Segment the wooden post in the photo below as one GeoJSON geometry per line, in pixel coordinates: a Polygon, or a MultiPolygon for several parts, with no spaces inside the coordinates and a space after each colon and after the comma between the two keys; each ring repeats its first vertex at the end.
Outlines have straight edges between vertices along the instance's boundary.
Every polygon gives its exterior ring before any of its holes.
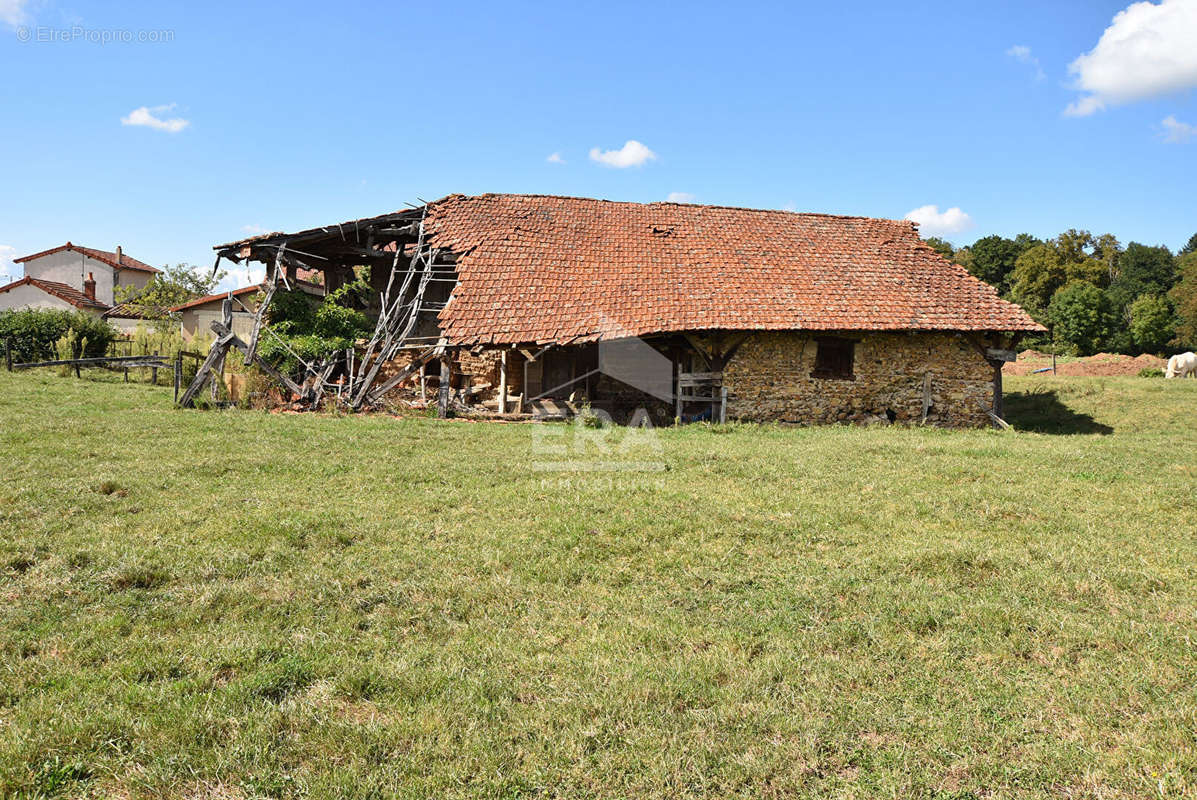
{"type": "Polygon", "coordinates": [[[426,403],[427,399],[426,390],[426,364],[421,364],[419,371],[419,381],[420,401],[426,403]]]}
{"type": "MultiPolygon", "coordinates": [[[[153,385],[157,385],[157,380],[158,370],[156,366],[151,369],[151,381],[153,385]]],[[[155,361],[159,355],[159,351],[154,351],[153,354],[155,361]]]]}
{"type": "Polygon", "coordinates": [[[223,383],[223,377],[226,358],[226,354],[221,354],[213,369],[213,374],[210,385],[210,399],[214,402],[218,401],[220,388],[223,383]]]}
{"type": "Polygon", "coordinates": [[[181,398],[180,405],[184,407],[190,407],[205,381],[211,377],[210,373],[217,360],[223,357],[235,336],[230,332],[225,332],[213,344],[206,358],[198,369],[195,377],[181,398]]]}
{"type": "Polygon", "coordinates": [[[499,385],[498,413],[503,414],[507,412],[508,365],[507,349],[501,350],[500,364],[499,385]]]}
{"type": "Polygon", "coordinates": [[[994,384],[993,413],[999,418],[1004,419],[1004,405],[1002,375],[1003,362],[995,360],[991,362],[994,370],[994,384]]]}
{"type": "Polygon", "coordinates": [[[182,362],[183,357],[181,351],[176,354],[174,365],[174,401],[177,405],[181,384],[182,362]]]}
{"type": "Polygon", "coordinates": [[[720,390],[721,403],[720,408],[719,422],[722,424],[726,423],[727,400],[728,394],[726,386],[722,386],[720,390]]]}
{"type": "Polygon", "coordinates": [[[931,375],[928,371],[924,376],[923,387],[922,406],[921,419],[920,423],[925,424],[927,420],[932,403],[932,396],[931,375]]]}
{"type": "Polygon", "coordinates": [[[450,357],[447,351],[440,356],[440,381],[438,401],[438,417],[442,419],[447,418],[449,414],[449,405],[451,393],[450,380],[451,382],[451,366],[450,357]]]}
{"type": "Polygon", "coordinates": [[[675,420],[677,424],[680,424],[682,416],[681,381],[681,376],[682,372],[680,359],[675,366],[675,397],[676,401],[675,412],[675,420]]]}
{"type": "Polygon", "coordinates": [[[6,367],[9,372],[13,371],[12,345],[12,341],[11,337],[6,337],[5,342],[5,351],[6,367]]]}

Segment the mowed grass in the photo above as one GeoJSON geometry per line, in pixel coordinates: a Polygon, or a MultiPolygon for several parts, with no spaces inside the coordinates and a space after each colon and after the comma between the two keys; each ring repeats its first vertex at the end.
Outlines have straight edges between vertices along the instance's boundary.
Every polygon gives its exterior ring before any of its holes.
{"type": "Polygon", "coordinates": [[[1010,378],[1006,414],[1017,426],[1054,433],[844,427],[702,426],[658,430],[660,473],[535,472],[545,453],[529,426],[406,419],[173,410],[165,389],[0,371],[0,795],[11,797],[984,797],[1169,797],[1197,795],[1197,380],[1010,378]]]}

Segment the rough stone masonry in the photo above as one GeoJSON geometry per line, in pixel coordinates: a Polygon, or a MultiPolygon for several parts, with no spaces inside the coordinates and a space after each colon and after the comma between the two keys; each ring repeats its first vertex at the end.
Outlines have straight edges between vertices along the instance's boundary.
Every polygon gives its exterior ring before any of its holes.
{"type": "Polygon", "coordinates": [[[898,422],[918,422],[922,416],[924,378],[929,373],[932,403],[927,424],[949,427],[988,427],[994,387],[992,367],[970,341],[960,334],[932,332],[893,333],[847,332],[840,335],[856,340],[853,379],[812,378],[818,332],[771,332],[752,334],[722,372],[728,391],[728,418],[753,421],[782,421],[810,424],[867,421],[890,418],[898,422]]]}

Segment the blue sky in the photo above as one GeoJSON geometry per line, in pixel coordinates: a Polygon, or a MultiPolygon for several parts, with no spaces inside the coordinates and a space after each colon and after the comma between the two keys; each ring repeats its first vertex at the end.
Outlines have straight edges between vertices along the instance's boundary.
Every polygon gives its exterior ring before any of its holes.
{"type": "Polygon", "coordinates": [[[289,230],[383,212],[450,193],[531,192],[653,202],[681,194],[703,203],[895,217],[932,205],[939,211],[923,229],[965,244],[987,233],[1052,235],[1074,226],[1177,249],[1197,228],[1197,111],[1192,0],[1139,4],[1114,23],[1125,2],[905,3],[545,3],[341,4],[95,3],[78,0],[0,0],[0,108],[0,273],[21,274],[8,258],[71,241],[108,250],[117,245],[148,262],[211,265],[211,245],[261,230],[289,230]],[[128,34],[133,41],[95,41],[128,34]],[[1134,51],[1147,36],[1149,54],[1134,51]]]}

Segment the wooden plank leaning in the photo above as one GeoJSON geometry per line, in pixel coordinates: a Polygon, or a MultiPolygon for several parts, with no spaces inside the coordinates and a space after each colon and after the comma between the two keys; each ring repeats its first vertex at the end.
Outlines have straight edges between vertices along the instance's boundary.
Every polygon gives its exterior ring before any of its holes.
{"type": "MultiPolygon", "coordinates": [[[[236,338],[232,332],[227,330],[214,342],[206,358],[197,371],[194,378],[178,402],[181,407],[191,407],[197,395],[210,375],[211,370],[217,362],[223,359],[233,339],[236,338]]],[[[214,321],[212,325],[214,330],[220,323],[214,321]]]]}
{"type": "Polygon", "coordinates": [[[251,360],[248,350],[248,345],[225,326],[219,322],[213,321],[210,327],[220,337],[217,342],[224,341],[226,336],[228,337],[226,348],[230,346],[235,347],[245,355],[247,363],[251,363],[282,384],[295,395],[304,396],[305,389],[290,378],[256,355],[251,360]]]}

